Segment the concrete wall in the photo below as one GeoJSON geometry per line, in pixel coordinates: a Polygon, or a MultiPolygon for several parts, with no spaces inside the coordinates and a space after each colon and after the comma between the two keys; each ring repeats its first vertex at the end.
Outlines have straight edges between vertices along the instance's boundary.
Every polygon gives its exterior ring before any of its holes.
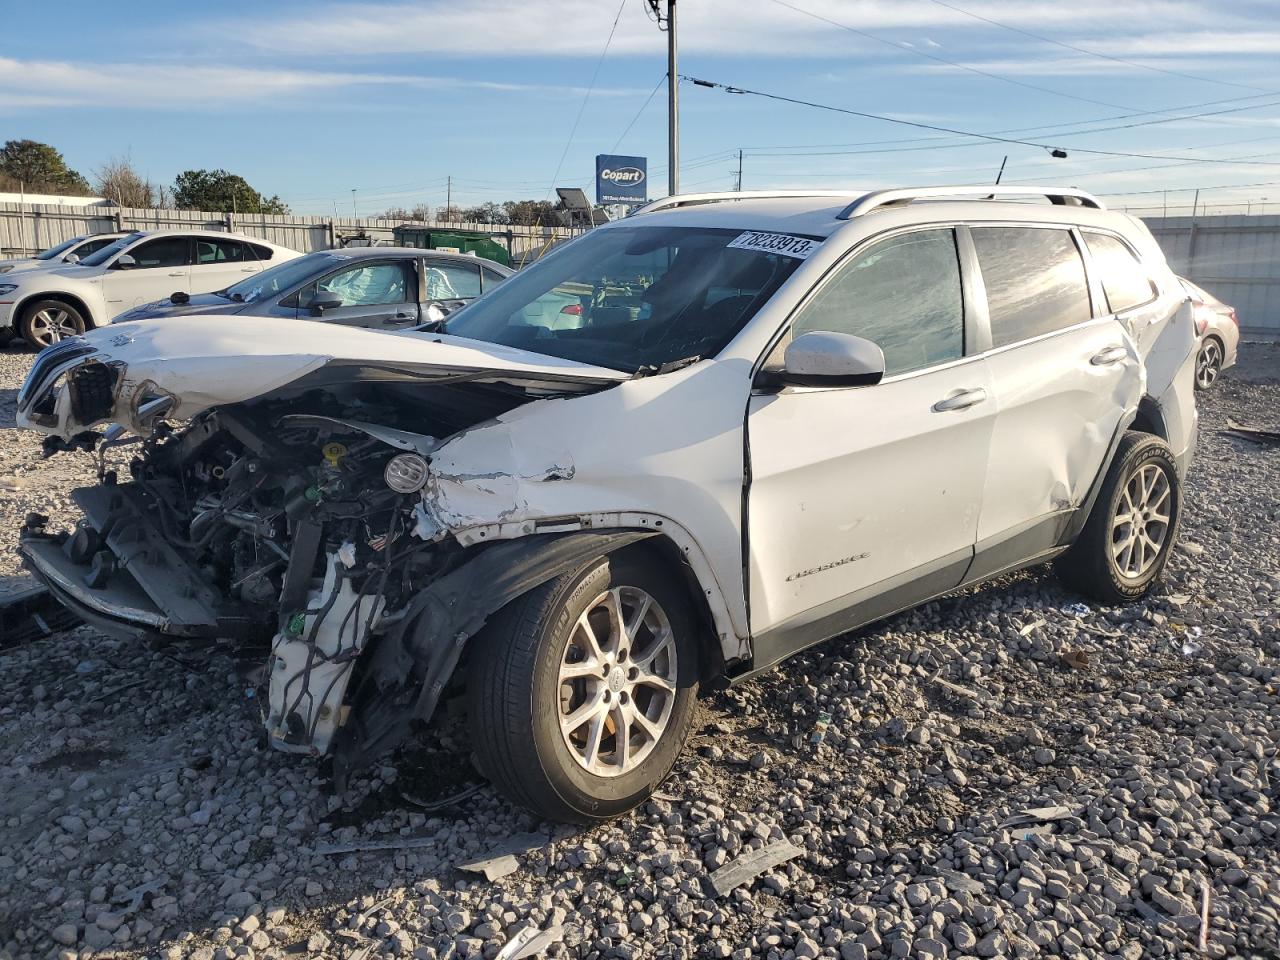
{"type": "MultiPolygon", "coordinates": [[[[364,232],[376,241],[392,241],[394,227],[403,221],[362,218],[341,218],[254,214],[237,215],[199,211],[4,203],[0,202],[0,256],[27,256],[78,235],[117,231],[168,229],[209,229],[235,232],[257,237],[304,252],[336,247],[340,236],[364,232]]],[[[512,230],[513,266],[534,258],[554,244],[582,232],[578,229],[461,223],[431,223],[431,227],[501,232],[512,230]]],[[[494,238],[505,243],[504,236],[494,238]]]]}
{"type": "Polygon", "coordinates": [[[1272,340],[1280,339],[1280,215],[1227,215],[1223,216],[1143,218],[1161,245],[1173,269],[1237,310],[1242,332],[1249,337],[1272,340]]]}

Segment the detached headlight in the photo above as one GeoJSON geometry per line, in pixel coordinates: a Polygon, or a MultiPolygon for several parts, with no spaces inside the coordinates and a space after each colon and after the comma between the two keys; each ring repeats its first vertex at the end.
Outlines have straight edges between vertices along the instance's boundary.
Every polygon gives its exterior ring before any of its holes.
{"type": "Polygon", "coordinates": [[[18,284],[8,283],[0,283],[0,296],[2,296],[10,294],[18,288],[18,284]]]}
{"type": "Polygon", "coordinates": [[[390,489],[401,494],[408,494],[420,490],[425,484],[428,476],[429,468],[426,459],[415,453],[402,453],[395,456],[388,462],[384,472],[384,479],[390,489]]]}

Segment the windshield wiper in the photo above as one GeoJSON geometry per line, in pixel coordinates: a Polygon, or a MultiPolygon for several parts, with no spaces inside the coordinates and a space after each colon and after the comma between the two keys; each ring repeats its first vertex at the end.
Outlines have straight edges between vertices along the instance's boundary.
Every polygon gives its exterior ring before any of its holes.
{"type": "Polygon", "coordinates": [[[701,354],[688,357],[667,362],[660,365],[647,364],[640,367],[633,373],[632,380],[650,376],[661,375],[676,371],[692,365],[702,360],[701,354]]]}

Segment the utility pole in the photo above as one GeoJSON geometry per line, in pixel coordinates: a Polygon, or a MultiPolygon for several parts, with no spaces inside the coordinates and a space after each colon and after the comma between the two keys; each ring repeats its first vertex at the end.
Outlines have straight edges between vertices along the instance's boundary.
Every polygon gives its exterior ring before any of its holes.
{"type": "Polygon", "coordinates": [[[743,151],[741,147],[739,150],[737,174],[737,182],[736,191],[742,191],[743,173],[743,151]]]}
{"type": "Polygon", "coordinates": [[[447,191],[446,214],[451,216],[452,204],[451,200],[452,186],[452,178],[450,174],[447,178],[447,191]]]}
{"type": "Polygon", "coordinates": [[[669,155],[668,159],[669,193],[674,196],[679,193],[679,102],[678,91],[679,79],[677,68],[676,0],[667,0],[668,64],[669,126],[669,155]]]}
{"type": "Polygon", "coordinates": [[[357,209],[356,198],[357,188],[352,188],[351,191],[352,196],[352,200],[353,218],[358,218],[357,209]]]}

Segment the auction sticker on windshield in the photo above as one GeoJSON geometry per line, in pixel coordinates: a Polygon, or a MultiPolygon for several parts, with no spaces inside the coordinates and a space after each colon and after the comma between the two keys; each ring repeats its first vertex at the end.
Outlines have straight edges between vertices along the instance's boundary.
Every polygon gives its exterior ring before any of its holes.
{"type": "Polygon", "coordinates": [[[749,231],[741,234],[726,246],[731,249],[744,249],[779,254],[805,260],[816,248],[820,241],[798,236],[765,232],[749,231]]]}

